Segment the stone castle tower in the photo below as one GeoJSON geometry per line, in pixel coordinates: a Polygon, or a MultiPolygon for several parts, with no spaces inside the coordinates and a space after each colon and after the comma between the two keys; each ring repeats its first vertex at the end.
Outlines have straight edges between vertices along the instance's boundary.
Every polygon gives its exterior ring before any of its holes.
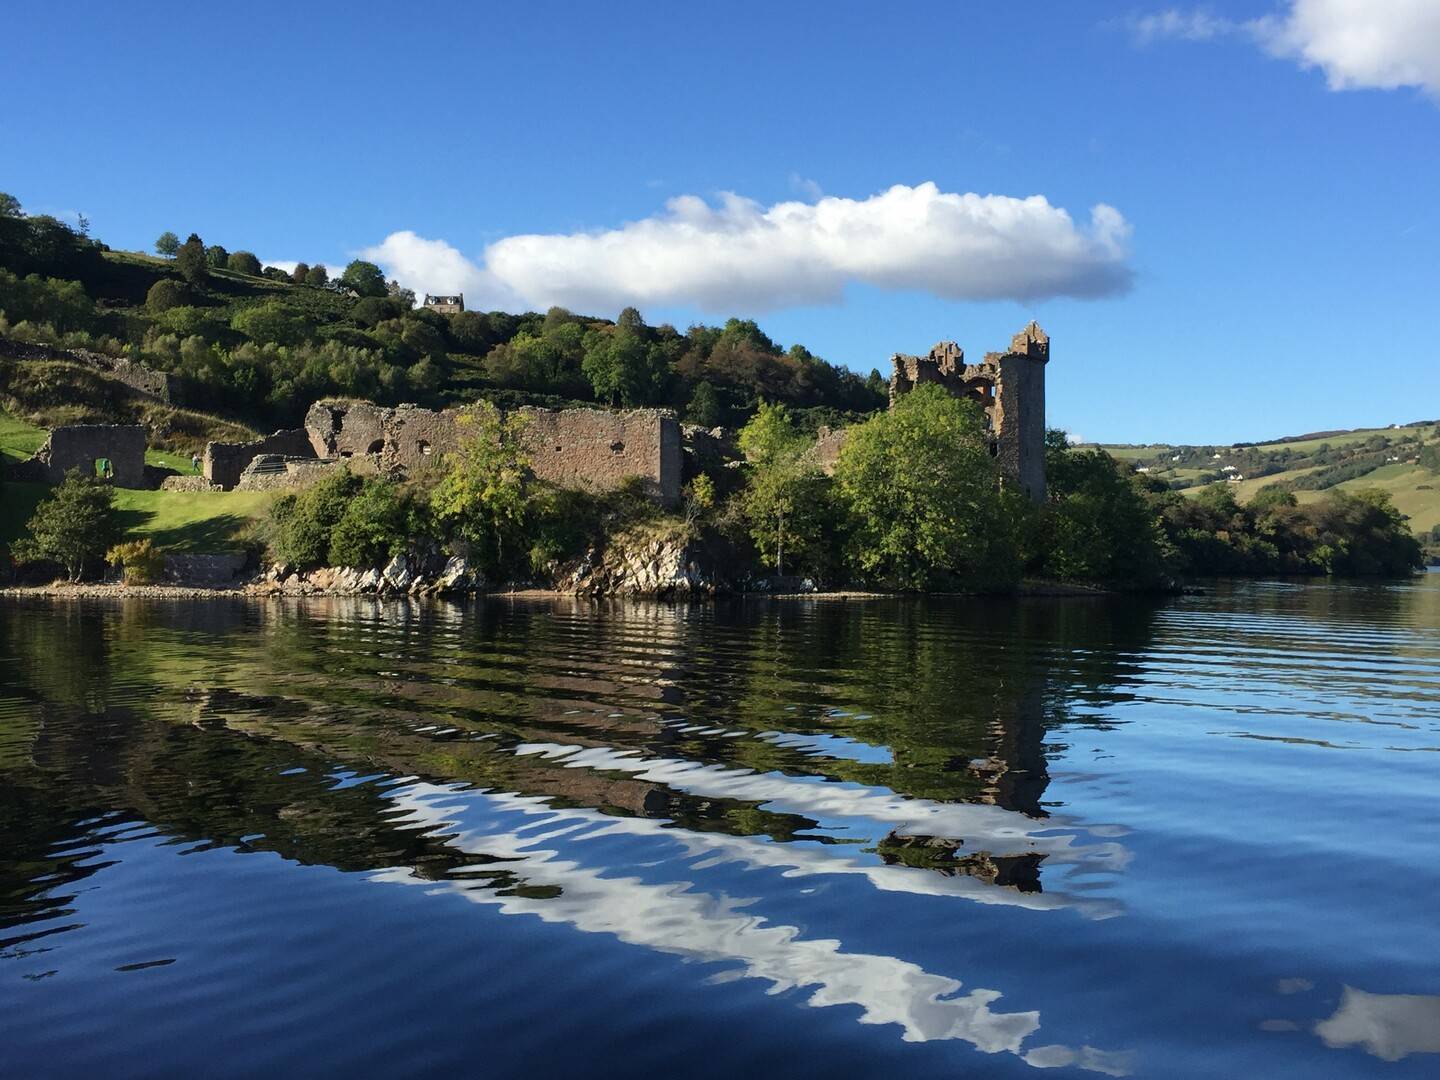
{"type": "Polygon", "coordinates": [[[963,350],[954,342],[940,342],[924,357],[896,354],[892,357],[891,402],[918,385],[936,382],[955,396],[977,402],[983,408],[991,439],[991,449],[1005,475],[1037,503],[1045,499],[1044,443],[1045,433],[1045,368],[1049,358],[1049,336],[1033,321],[1013,337],[1007,353],[988,352],[980,364],[966,364],[963,350]]]}

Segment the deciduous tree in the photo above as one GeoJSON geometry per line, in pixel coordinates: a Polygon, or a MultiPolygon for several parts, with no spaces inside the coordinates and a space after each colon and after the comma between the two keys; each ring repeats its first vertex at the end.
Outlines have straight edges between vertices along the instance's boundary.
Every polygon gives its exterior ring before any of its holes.
{"type": "Polygon", "coordinates": [[[100,558],[111,545],[118,531],[113,503],[113,490],[93,476],[85,476],[73,469],[37,506],[26,527],[28,536],[14,545],[15,556],[22,562],[49,561],[62,565],[71,581],[79,581],[88,563],[100,558]]]}

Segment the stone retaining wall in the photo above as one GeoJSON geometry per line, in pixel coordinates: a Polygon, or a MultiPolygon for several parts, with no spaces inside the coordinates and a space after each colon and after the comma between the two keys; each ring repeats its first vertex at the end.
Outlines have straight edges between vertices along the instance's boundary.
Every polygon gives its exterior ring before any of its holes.
{"type": "Polygon", "coordinates": [[[46,345],[0,338],[0,356],[18,360],[57,360],[81,365],[95,370],[126,385],[135,391],[168,403],[173,401],[175,382],[174,377],[166,373],[155,371],[138,362],[122,357],[115,357],[87,350],[68,350],[46,345]]]}

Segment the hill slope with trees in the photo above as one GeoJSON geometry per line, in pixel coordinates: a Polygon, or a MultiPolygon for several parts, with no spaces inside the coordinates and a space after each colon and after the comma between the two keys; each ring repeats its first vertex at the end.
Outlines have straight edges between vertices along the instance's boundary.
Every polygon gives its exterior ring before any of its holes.
{"type": "Polygon", "coordinates": [[[374,264],[356,260],[333,282],[323,267],[301,264],[290,271],[263,266],[254,255],[167,232],[156,241],[157,255],[117,252],[54,217],[26,214],[14,198],[0,194],[0,336],[128,356],[178,378],[180,404],[265,429],[297,423],[310,403],[324,396],[358,397],[389,405],[409,401],[438,407],[488,399],[501,404],[665,406],[704,426],[744,423],[762,400],[785,402],[807,428],[857,418],[884,406],[887,386],[877,371],[865,378],[825,361],[798,344],[784,349],[750,320],[731,319],[722,326],[649,326],[633,307],[610,319],[553,308],[544,313],[466,312],[446,314],[415,307],[413,294],[388,281],[374,264]]]}

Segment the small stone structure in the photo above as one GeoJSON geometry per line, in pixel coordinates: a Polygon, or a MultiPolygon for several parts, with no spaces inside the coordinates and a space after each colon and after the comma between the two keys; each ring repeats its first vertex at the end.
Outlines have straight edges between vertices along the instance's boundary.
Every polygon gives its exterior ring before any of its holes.
{"type": "MultiPolygon", "coordinates": [[[[525,419],[522,441],[535,476],[558,485],[601,492],[615,490],[626,478],[640,477],[649,496],[664,505],[678,505],[682,480],[683,454],[680,425],[671,413],[659,409],[612,412],[599,409],[548,410],[528,407],[520,410],[525,419]]],[[[389,409],[369,402],[318,401],[306,414],[306,429],[314,455],[347,463],[354,471],[413,476],[460,446],[459,410],[435,411],[408,404],[389,409]]]]}
{"type": "Polygon", "coordinates": [[[262,491],[293,490],[306,487],[336,465],[336,461],[329,459],[318,459],[312,456],[296,457],[274,454],[264,454],[256,457],[248,464],[235,486],[235,490],[262,491]]]}
{"type": "Polygon", "coordinates": [[[977,402],[983,408],[990,433],[992,450],[1003,473],[1034,501],[1044,501],[1045,367],[1049,358],[1049,338],[1034,320],[1013,337],[1008,351],[987,353],[980,364],[966,364],[963,350],[953,342],[939,342],[924,358],[897,353],[892,357],[891,404],[916,386],[930,383],[939,384],[954,396],[977,402]]]}
{"type": "Polygon", "coordinates": [[[213,484],[203,476],[188,474],[174,474],[163,477],[159,485],[160,490],[184,492],[200,492],[219,491],[223,489],[217,485],[213,484]]]}
{"type": "Polygon", "coordinates": [[[76,469],[88,476],[98,476],[97,463],[103,459],[110,463],[110,480],[117,486],[131,488],[148,488],[145,462],[146,430],[140,425],[69,425],[52,429],[46,441],[30,459],[13,467],[9,474],[13,479],[52,484],[61,482],[69,470],[76,469]]]}
{"type": "Polygon", "coordinates": [[[443,314],[457,314],[465,311],[463,294],[445,295],[434,295],[426,294],[423,299],[423,308],[443,314]]]}
{"type": "Polygon", "coordinates": [[[71,363],[92,369],[108,378],[116,380],[139,393],[167,403],[171,403],[175,384],[174,377],[166,373],[155,371],[136,361],[86,350],[61,348],[0,338],[0,356],[10,359],[32,361],[54,360],[71,363]]]}
{"type": "Polygon", "coordinates": [[[256,457],[263,455],[281,455],[292,457],[311,458],[315,456],[309,436],[303,428],[277,431],[259,440],[243,443],[209,442],[205,447],[202,459],[202,476],[212,484],[223,490],[229,490],[237,487],[243,473],[256,457]]]}

